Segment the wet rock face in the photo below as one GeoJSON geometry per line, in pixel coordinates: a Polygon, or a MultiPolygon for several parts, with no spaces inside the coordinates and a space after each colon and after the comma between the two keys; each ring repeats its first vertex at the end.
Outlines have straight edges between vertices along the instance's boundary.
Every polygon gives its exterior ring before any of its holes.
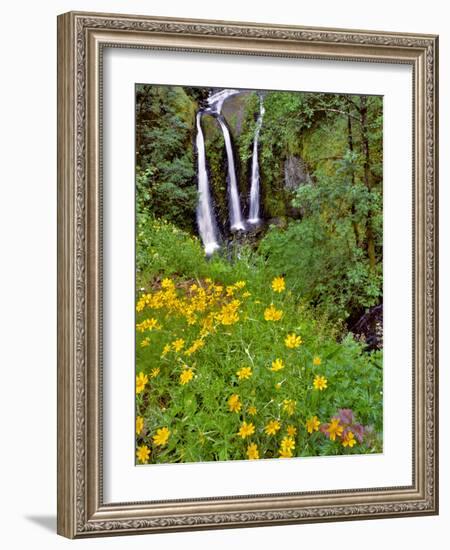
{"type": "Polygon", "coordinates": [[[284,180],[286,189],[292,191],[296,189],[300,186],[310,182],[311,181],[309,173],[307,169],[306,163],[301,158],[297,156],[292,155],[287,157],[284,164],[284,173],[285,175],[284,180]]]}
{"type": "Polygon", "coordinates": [[[250,92],[242,92],[230,97],[224,102],[222,109],[222,113],[227,121],[234,136],[237,137],[241,134],[243,121],[245,116],[247,98],[250,94],[250,92]]]}

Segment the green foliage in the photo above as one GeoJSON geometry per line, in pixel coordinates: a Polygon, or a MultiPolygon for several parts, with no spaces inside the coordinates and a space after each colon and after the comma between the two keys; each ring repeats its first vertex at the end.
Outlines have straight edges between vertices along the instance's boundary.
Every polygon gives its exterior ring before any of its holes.
{"type": "Polygon", "coordinates": [[[197,198],[195,164],[193,145],[193,136],[195,121],[196,104],[181,87],[173,87],[138,85],[136,93],[136,147],[137,165],[136,178],[138,211],[148,210],[158,217],[167,219],[184,228],[193,230],[195,226],[195,206],[197,198]]]}
{"type": "MultiPolygon", "coordinates": [[[[249,443],[255,443],[262,458],[277,457],[289,424],[296,428],[295,457],[382,451],[382,351],[368,353],[346,330],[345,321],[382,302],[382,98],[315,93],[263,92],[265,113],[258,144],[264,226],[244,236],[233,237],[228,233],[227,160],[222,134],[214,117],[202,117],[211,190],[222,236],[221,249],[211,258],[206,258],[194,224],[197,192],[195,152],[196,114],[209,89],[138,85],[136,95],[136,191],[137,219],[136,242],[137,321],[144,324],[136,339],[136,370],[148,379],[136,398],[137,414],[145,420],[136,444],[151,449],[150,462],[246,459],[249,443]],[[342,439],[332,440],[320,431],[309,434],[304,423],[314,415],[325,425],[342,409],[352,409],[357,422],[370,427],[362,443],[344,448],[342,439]],[[165,427],[171,431],[166,445],[159,445],[152,439],[158,429],[165,427]],[[237,434],[243,422],[254,423],[255,433],[245,439],[237,434]],[[271,304],[283,314],[279,321],[268,321],[264,314],[271,304]],[[291,350],[284,342],[288,333],[302,337],[299,347],[291,350]],[[281,429],[271,437],[263,430],[270,420],[279,420],[281,429]],[[272,279],[282,276],[287,288],[278,293],[271,286],[272,279]],[[238,394],[242,408],[230,412],[229,397],[238,394]],[[315,376],[323,376],[329,385],[323,391],[314,387],[315,376]],[[275,372],[269,368],[276,358],[284,360],[285,368],[275,372]],[[234,312],[224,324],[222,308],[234,304],[234,312]],[[238,369],[251,367],[251,379],[239,379],[238,369]],[[286,399],[295,401],[295,411],[289,415],[283,406],[286,399]],[[166,297],[160,305],[151,304],[151,297],[161,293],[166,297]],[[164,293],[163,281],[168,278],[174,294],[164,293]],[[180,376],[190,371],[193,375],[182,385],[180,376]],[[177,338],[184,341],[178,352],[172,344],[177,338]],[[287,179],[285,167],[293,165],[294,174],[287,179]],[[201,341],[197,350],[186,354],[190,346],[201,341]],[[158,328],[144,327],[154,319],[158,328]],[[253,417],[248,410],[254,405],[258,411],[253,417]],[[197,297],[207,293],[204,305],[197,297]],[[211,288],[222,289],[213,297],[211,288]],[[235,286],[242,280],[246,287],[235,286]]],[[[229,100],[223,111],[234,142],[239,185],[245,214],[248,202],[253,143],[259,108],[259,92],[246,92],[229,100]]]]}
{"type": "MultiPolygon", "coordinates": [[[[292,277],[295,291],[311,303],[318,306],[334,319],[346,319],[351,313],[378,304],[381,298],[382,278],[381,262],[372,268],[360,242],[369,210],[381,212],[381,195],[375,191],[370,191],[361,183],[352,183],[349,173],[354,158],[349,154],[341,161],[334,161],[338,166],[333,177],[316,173],[316,183],[303,185],[297,189],[293,204],[304,213],[300,221],[291,221],[286,229],[272,227],[260,244],[259,251],[266,257],[268,267],[272,273],[280,272],[292,277]]],[[[376,234],[381,248],[381,230],[376,234]]]]}
{"type": "MultiPolygon", "coordinates": [[[[264,99],[266,112],[261,133],[261,161],[262,183],[265,190],[264,208],[269,217],[288,217],[288,224],[286,228],[272,226],[260,244],[259,250],[265,257],[272,273],[296,274],[295,291],[328,314],[332,319],[344,319],[380,302],[382,298],[382,189],[381,185],[382,163],[382,108],[381,97],[362,98],[355,96],[339,96],[328,94],[301,94],[278,92],[269,92],[264,99]],[[286,191],[283,170],[284,162],[289,155],[294,155],[303,160],[310,172],[310,180],[300,183],[293,192],[286,191]],[[362,144],[367,139],[367,152],[362,144]]],[[[249,145],[242,136],[241,145],[248,150],[249,145]]]]}
{"type": "Polygon", "coordinates": [[[246,250],[237,257],[229,259],[218,256],[211,262],[204,258],[199,241],[168,223],[148,219],[145,226],[147,255],[151,259],[138,278],[138,326],[147,319],[155,319],[156,328],[138,330],[136,345],[137,372],[147,376],[147,383],[136,399],[136,412],[144,421],[144,426],[137,436],[137,446],[145,445],[151,450],[150,463],[246,459],[249,443],[256,443],[261,458],[277,458],[289,425],[296,429],[294,456],[308,456],[378,452],[382,451],[382,384],[381,353],[367,354],[350,335],[338,343],[335,327],[305,304],[295,292],[296,274],[285,276],[286,288],[278,293],[271,288],[272,274],[258,255],[246,250]],[[315,415],[325,424],[342,409],[352,409],[358,422],[371,428],[366,439],[352,448],[344,447],[341,440],[331,441],[324,432],[307,433],[306,421],[315,415]],[[169,441],[163,446],[156,445],[152,439],[159,428],[170,429],[169,441]],[[237,316],[222,322],[222,309],[235,300],[239,301],[235,311],[237,316]],[[243,422],[254,423],[255,433],[245,439],[237,435],[243,422]],[[285,341],[287,334],[298,334],[303,340],[297,347],[287,348],[285,341]],[[266,320],[265,311],[272,304],[283,316],[277,321],[266,320]],[[280,431],[269,436],[264,429],[272,419],[280,422],[280,431]],[[314,387],[315,376],[325,376],[328,386],[323,391],[314,387]],[[241,405],[238,411],[230,411],[229,398],[237,394],[241,405]],[[250,379],[240,379],[237,373],[243,366],[251,369],[250,379]],[[270,370],[274,359],[282,359],[285,367],[278,371],[270,370]],[[191,369],[193,377],[182,385],[180,375],[191,369]],[[173,342],[183,339],[183,346],[177,352],[173,342]],[[187,351],[199,340],[202,346],[191,352],[187,351]],[[291,412],[286,406],[286,399],[293,402],[291,412]]]}
{"type": "Polygon", "coordinates": [[[284,273],[293,280],[293,288],[295,292],[336,320],[345,320],[353,310],[357,310],[375,305],[380,299],[381,270],[375,274],[371,271],[362,251],[352,243],[354,239],[350,222],[340,225],[331,237],[315,219],[310,218],[299,222],[291,222],[287,229],[272,228],[261,243],[259,250],[267,259],[267,267],[271,273],[284,273]]]}
{"type": "MultiPolygon", "coordinates": [[[[346,96],[319,93],[263,92],[265,113],[260,135],[259,160],[260,165],[263,215],[286,229],[272,227],[261,243],[260,250],[268,260],[268,269],[297,274],[296,291],[336,319],[345,319],[381,301],[382,211],[382,101],[380,97],[346,96]],[[305,181],[298,182],[296,188],[286,188],[285,163],[288,158],[301,159],[309,174],[305,181]]],[[[203,89],[143,85],[137,87],[137,211],[170,221],[180,228],[196,234],[195,211],[197,199],[194,144],[196,131],[195,116],[199,103],[207,97],[207,90],[203,89]]],[[[256,120],[259,112],[259,93],[248,93],[232,97],[226,110],[228,123],[236,145],[236,160],[243,204],[246,209],[256,120]]],[[[204,131],[209,177],[216,215],[222,232],[228,239],[227,163],[222,132],[213,116],[203,116],[202,123],[204,131]]]]}
{"type": "Polygon", "coordinates": [[[200,243],[196,237],[190,236],[182,230],[164,220],[157,220],[145,213],[140,213],[137,218],[136,241],[136,261],[137,285],[142,286],[147,273],[164,273],[168,275],[174,274],[195,273],[197,266],[204,263],[204,253],[200,243]]]}
{"type": "Polygon", "coordinates": [[[202,278],[211,277],[220,281],[224,284],[232,284],[237,277],[242,279],[251,277],[255,281],[261,281],[264,276],[264,263],[261,257],[252,253],[249,247],[229,247],[216,254],[210,259],[206,259],[200,240],[165,220],[158,220],[147,214],[143,213],[138,215],[136,237],[136,260],[137,282],[138,287],[145,286],[150,276],[161,276],[175,275],[187,278],[202,278]]]}

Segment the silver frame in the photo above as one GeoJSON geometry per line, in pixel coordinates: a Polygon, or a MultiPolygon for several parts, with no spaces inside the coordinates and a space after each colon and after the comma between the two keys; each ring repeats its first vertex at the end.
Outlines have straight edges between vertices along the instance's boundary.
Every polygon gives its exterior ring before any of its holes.
{"type": "Polygon", "coordinates": [[[70,12],[58,17],[58,524],[58,533],[71,538],[92,536],[358,519],[438,514],[438,400],[437,259],[438,245],[437,186],[438,36],[245,23],[70,12]],[[413,402],[413,481],[412,486],[305,493],[207,498],[178,501],[148,502],[104,504],[102,495],[102,176],[101,123],[102,53],[104,47],[124,47],[186,51],[243,54],[410,64],[413,69],[413,239],[414,274],[413,287],[413,402]]]}

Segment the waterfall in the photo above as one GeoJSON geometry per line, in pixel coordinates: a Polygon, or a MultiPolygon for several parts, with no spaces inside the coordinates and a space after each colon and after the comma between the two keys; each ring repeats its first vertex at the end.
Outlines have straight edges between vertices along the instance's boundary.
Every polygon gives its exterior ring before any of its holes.
{"type": "Polygon", "coordinates": [[[259,136],[265,111],[262,96],[260,96],[260,110],[256,125],[253,145],[252,166],[250,196],[250,202],[248,223],[256,225],[260,222],[259,213],[260,215],[260,177],[258,157],[258,144],[259,136]]]}
{"type": "Polygon", "coordinates": [[[242,214],[238,189],[233,151],[229,129],[222,115],[218,113],[216,116],[222,130],[224,137],[228,163],[228,174],[229,196],[230,224],[232,231],[245,230],[245,226],[242,218],[242,214]]]}
{"type": "Polygon", "coordinates": [[[233,95],[240,93],[240,91],[235,89],[225,89],[217,92],[213,93],[208,97],[207,102],[210,108],[215,112],[220,114],[221,112],[224,101],[233,95]]]}
{"type": "Polygon", "coordinates": [[[199,200],[197,208],[197,220],[199,232],[206,254],[210,255],[219,248],[217,226],[213,210],[206,167],[206,156],[204,138],[201,123],[202,114],[209,114],[215,117],[218,121],[224,137],[228,163],[228,186],[230,226],[232,231],[245,230],[246,226],[243,219],[238,188],[235,164],[230,132],[226,122],[221,112],[224,101],[231,96],[241,92],[237,89],[224,89],[210,95],[207,101],[208,106],[204,109],[199,111],[196,118],[197,128],[196,146],[198,155],[198,184],[199,200]]]}
{"type": "Polygon", "coordinates": [[[199,111],[196,118],[197,128],[196,144],[198,161],[198,183],[199,201],[197,209],[197,220],[200,236],[202,240],[206,254],[210,255],[219,248],[217,237],[217,232],[216,223],[213,212],[209,187],[208,176],[206,168],[206,156],[204,140],[201,124],[202,111],[199,111]]]}

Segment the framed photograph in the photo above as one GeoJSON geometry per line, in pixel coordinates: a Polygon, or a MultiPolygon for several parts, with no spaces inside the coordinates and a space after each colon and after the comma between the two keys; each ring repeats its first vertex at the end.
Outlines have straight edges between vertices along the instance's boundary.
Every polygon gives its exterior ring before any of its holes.
{"type": "Polygon", "coordinates": [[[437,193],[438,37],[427,35],[71,12],[58,19],[58,533],[71,538],[153,532],[438,514],[437,241],[437,193]]]}

